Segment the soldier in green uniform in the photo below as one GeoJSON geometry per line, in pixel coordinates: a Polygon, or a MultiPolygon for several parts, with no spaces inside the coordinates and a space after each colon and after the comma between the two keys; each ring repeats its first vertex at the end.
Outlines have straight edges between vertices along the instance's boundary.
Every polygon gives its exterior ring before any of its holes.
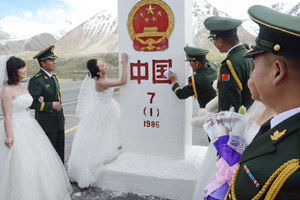
{"type": "Polygon", "coordinates": [[[264,6],[256,5],[249,8],[248,13],[253,21],[257,23],[260,27],[259,35],[256,39],[256,46],[245,54],[245,57],[253,57],[253,70],[251,77],[262,99],[276,114],[272,119],[263,124],[251,144],[247,147],[242,156],[232,182],[231,187],[226,199],[233,199],[244,200],[253,199],[300,200],[300,167],[299,163],[300,153],[300,49],[300,18],[280,13],[264,6]]]}
{"type": "Polygon", "coordinates": [[[170,79],[174,85],[173,85],[172,89],[176,95],[180,99],[185,99],[189,97],[194,95],[195,99],[197,99],[199,104],[200,108],[204,108],[207,103],[216,96],[216,92],[212,86],[213,81],[217,79],[217,71],[216,66],[212,63],[206,60],[206,55],[209,51],[205,49],[198,48],[186,46],[184,50],[187,56],[187,61],[189,61],[191,66],[193,70],[196,74],[188,78],[188,85],[182,88],[180,86],[177,80],[175,73],[170,73],[170,79]]]}
{"type": "Polygon", "coordinates": [[[236,113],[243,104],[247,109],[252,105],[253,101],[248,87],[247,82],[249,78],[250,69],[252,64],[251,59],[247,59],[243,58],[243,54],[247,51],[244,45],[239,43],[239,39],[237,35],[237,27],[243,22],[240,20],[221,17],[213,16],[205,19],[204,24],[206,28],[211,31],[209,37],[214,44],[217,49],[222,53],[227,53],[226,60],[222,61],[219,73],[217,87],[219,90],[218,98],[219,96],[219,105],[218,110],[221,111],[229,110],[232,107],[234,107],[236,113]]]}
{"type": "Polygon", "coordinates": [[[55,59],[58,57],[53,53],[54,46],[50,46],[50,47],[40,52],[32,58],[39,60],[40,68],[39,72],[32,77],[29,82],[29,92],[33,98],[33,102],[30,108],[35,109],[35,117],[36,119],[43,129],[53,145],[61,159],[64,163],[64,139],[65,141],[64,128],[65,120],[62,107],[61,96],[59,81],[56,75],[52,73],[56,68],[56,63],[55,59]],[[44,102],[40,103],[38,100],[41,95],[44,99],[44,102]]]}

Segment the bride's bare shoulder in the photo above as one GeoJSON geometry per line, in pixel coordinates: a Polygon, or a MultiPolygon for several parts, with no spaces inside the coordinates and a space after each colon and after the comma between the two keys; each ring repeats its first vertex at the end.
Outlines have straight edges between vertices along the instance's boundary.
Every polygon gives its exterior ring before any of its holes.
{"type": "Polygon", "coordinates": [[[107,89],[106,84],[106,80],[103,79],[101,80],[98,79],[96,82],[96,88],[95,88],[97,92],[102,92],[107,89]]]}
{"type": "Polygon", "coordinates": [[[13,88],[9,85],[4,85],[1,91],[1,93],[4,92],[10,92],[12,89],[13,88]]]}
{"type": "Polygon", "coordinates": [[[12,96],[13,90],[12,92],[12,87],[10,85],[6,85],[2,87],[4,88],[1,89],[1,94],[0,92],[1,99],[11,96],[12,96]]]}

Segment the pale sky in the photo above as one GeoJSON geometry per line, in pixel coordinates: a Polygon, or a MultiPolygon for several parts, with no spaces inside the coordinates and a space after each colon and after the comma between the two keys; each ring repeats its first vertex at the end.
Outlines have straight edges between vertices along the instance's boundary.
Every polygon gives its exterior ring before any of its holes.
{"type": "MultiPolygon", "coordinates": [[[[117,14],[117,0],[39,0],[0,0],[0,28],[8,32],[16,33],[19,35],[21,34],[25,37],[29,37],[44,32],[53,32],[65,28],[69,29],[74,28],[90,18],[99,12],[105,10],[109,10],[113,12],[112,14],[116,16],[117,14]]],[[[281,1],[279,0],[208,0],[209,3],[227,13],[231,16],[237,18],[247,17],[247,9],[252,5],[258,4],[268,6],[281,1]],[[231,11],[235,10],[235,12],[231,11]]],[[[300,2],[300,0],[290,0],[287,2],[295,5],[300,2]]]]}
{"type": "Polygon", "coordinates": [[[259,5],[270,6],[274,4],[282,2],[286,4],[296,5],[296,4],[300,3],[300,0],[252,0],[208,0],[210,3],[218,9],[223,11],[230,15],[231,17],[236,18],[249,18],[247,13],[247,9],[253,5],[259,5]],[[238,11],[240,7],[240,12],[238,12],[238,11]]]}
{"type": "Polygon", "coordinates": [[[117,0],[46,0],[0,0],[0,25],[5,31],[17,33],[22,33],[26,38],[43,32],[51,32],[65,28],[74,28],[90,18],[99,12],[105,10],[111,10],[113,15],[117,15],[117,0]]]}

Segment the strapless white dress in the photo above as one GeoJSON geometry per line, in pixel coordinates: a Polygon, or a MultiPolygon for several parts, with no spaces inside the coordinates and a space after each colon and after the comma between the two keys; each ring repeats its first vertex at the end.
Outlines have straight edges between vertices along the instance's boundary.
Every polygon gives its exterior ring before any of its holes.
{"type": "Polygon", "coordinates": [[[112,98],[113,92],[113,88],[110,88],[102,92],[96,92],[96,96],[95,100],[91,100],[91,104],[84,114],[75,133],[72,145],[71,155],[67,163],[68,173],[71,180],[77,182],[79,187],[84,188],[90,186],[97,186],[97,180],[101,179],[102,173],[107,164],[119,155],[121,151],[120,115],[120,104],[112,98]]]}
{"type": "Polygon", "coordinates": [[[6,137],[4,126],[4,120],[1,120],[0,125],[0,200],[65,200],[70,199],[70,194],[72,190],[65,168],[60,159],[43,130],[34,118],[29,113],[26,109],[31,105],[33,100],[30,94],[28,93],[14,98],[12,102],[12,111],[11,115],[12,121],[12,132],[14,140],[12,147],[10,149],[4,144],[6,137]]]}

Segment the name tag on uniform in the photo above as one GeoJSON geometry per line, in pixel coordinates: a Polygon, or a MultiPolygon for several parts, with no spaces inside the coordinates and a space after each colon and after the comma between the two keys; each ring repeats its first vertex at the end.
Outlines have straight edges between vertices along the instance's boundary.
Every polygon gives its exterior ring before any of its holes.
{"type": "Polygon", "coordinates": [[[45,87],[48,88],[51,86],[48,84],[46,84],[45,87]]]}

